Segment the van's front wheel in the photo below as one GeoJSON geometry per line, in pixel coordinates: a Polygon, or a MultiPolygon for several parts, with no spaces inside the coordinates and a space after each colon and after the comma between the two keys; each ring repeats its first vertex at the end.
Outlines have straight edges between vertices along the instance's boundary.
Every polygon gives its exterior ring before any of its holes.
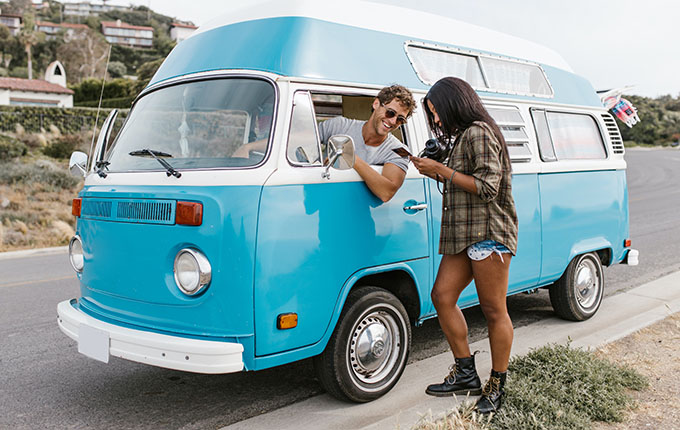
{"type": "Polygon", "coordinates": [[[394,386],[403,372],[406,364],[410,347],[411,333],[408,315],[402,303],[392,294],[384,289],[373,287],[365,287],[352,292],[348,298],[335,330],[324,352],[315,358],[315,366],[319,379],[328,393],[339,399],[357,402],[368,402],[385,394],[394,386]]]}
{"type": "Polygon", "coordinates": [[[599,257],[593,253],[587,253],[576,257],[571,261],[562,277],[549,288],[551,303],[556,313],[562,318],[575,321],[581,321],[591,318],[597,311],[602,301],[604,286],[603,268],[599,257]]]}

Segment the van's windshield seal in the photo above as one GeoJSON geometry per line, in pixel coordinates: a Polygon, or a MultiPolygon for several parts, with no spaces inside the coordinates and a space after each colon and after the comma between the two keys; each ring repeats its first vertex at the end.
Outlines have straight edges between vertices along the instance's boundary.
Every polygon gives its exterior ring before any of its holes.
{"type": "Polygon", "coordinates": [[[141,148],[151,148],[155,151],[172,154],[172,167],[179,171],[191,169],[247,168],[261,164],[267,152],[273,124],[276,96],[275,87],[269,82],[260,78],[226,78],[187,82],[166,87],[149,93],[138,100],[106,155],[109,172],[144,171],[159,170],[160,164],[151,157],[141,157],[132,155],[141,148]]]}

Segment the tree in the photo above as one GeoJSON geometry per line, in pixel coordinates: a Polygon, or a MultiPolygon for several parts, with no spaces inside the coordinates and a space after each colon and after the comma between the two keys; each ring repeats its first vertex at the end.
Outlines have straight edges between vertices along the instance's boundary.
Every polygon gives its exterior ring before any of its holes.
{"type": "Polygon", "coordinates": [[[32,79],[32,47],[45,39],[45,34],[35,31],[35,19],[33,13],[25,13],[23,17],[24,19],[24,24],[19,34],[19,40],[25,50],[27,57],[28,79],[32,79]]]}
{"type": "Polygon", "coordinates": [[[74,33],[69,42],[61,45],[57,48],[57,56],[64,65],[68,76],[77,83],[86,78],[100,78],[104,76],[107,58],[110,46],[102,35],[90,29],[85,29],[74,33]]]}

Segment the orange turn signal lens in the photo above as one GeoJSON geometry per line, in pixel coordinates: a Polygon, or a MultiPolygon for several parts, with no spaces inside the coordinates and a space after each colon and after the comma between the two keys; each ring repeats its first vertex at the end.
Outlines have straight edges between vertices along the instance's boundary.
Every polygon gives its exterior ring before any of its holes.
{"type": "Polygon", "coordinates": [[[81,198],[77,198],[72,200],[72,215],[80,218],[82,205],[82,200],[81,198]]]}
{"type": "Polygon", "coordinates": [[[298,315],[295,313],[289,313],[283,314],[278,315],[277,320],[277,328],[281,330],[295,328],[298,322],[298,315]]]}
{"type": "Polygon", "coordinates": [[[178,201],[176,208],[176,224],[182,225],[197,226],[202,225],[202,218],[203,210],[202,203],[192,202],[178,201]]]}
{"type": "Polygon", "coordinates": [[[625,239],[624,242],[624,247],[628,248],[631,247],[632,242],[631,239],[625,239]]]}

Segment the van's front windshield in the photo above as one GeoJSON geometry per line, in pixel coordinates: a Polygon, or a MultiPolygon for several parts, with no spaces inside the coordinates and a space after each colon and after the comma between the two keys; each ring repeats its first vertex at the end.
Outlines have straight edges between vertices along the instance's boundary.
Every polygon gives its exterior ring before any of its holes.
{"type": "Polygon", "coordinates": [[[235,78],[226,78],[189,82],[160,89],[141,98],[132,110],[125,124],[107,152],[108,170],[113,172],[155,170],[163,170],[155,156],[162,158],[175,169],[235,168],[253,166],[261,162],[265,156],[272,126],[275,91],[270,83],[257,79],[235,78]],[[243,146],[254,141],[262,142],[255,145],[243,146]]]}

